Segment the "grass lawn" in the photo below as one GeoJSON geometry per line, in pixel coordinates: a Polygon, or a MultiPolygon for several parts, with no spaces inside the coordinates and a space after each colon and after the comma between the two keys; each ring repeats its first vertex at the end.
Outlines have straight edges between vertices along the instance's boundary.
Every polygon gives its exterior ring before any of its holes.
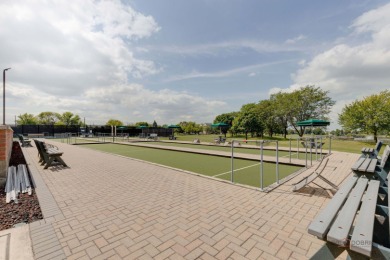
{"type": "MultiPolygon", "coordinates": [[[[189,171],[200,174],[222,179],[227,180],[231,180],[231,159],[221,157],[197,154],[163,150],[151,148],[110,144],[91,144],[82,146],[111,153],[138,159],[189,171]]],[[[236,159],[234,161],[234,182],[256,187],[260,187],[260,165],[259,161],[255,161],[236,159]]],[[[276,181],[276,164],[270,163],[263,163],[264,175],[264,187],[268,186],[276,181]]],[[[301,167],[279,164],[279,179],[283,178],[294,172],[298,171],[301,167]]]]}

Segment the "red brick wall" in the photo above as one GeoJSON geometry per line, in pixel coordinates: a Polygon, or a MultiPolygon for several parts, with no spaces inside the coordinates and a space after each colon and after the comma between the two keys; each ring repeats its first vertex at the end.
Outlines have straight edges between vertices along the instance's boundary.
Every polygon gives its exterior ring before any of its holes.
{"type": "Polygon", "coordinates": [[[9,163],[10,158],[12,149],[13,135],[13,130],[8,126],[0,125],[0,184],[5,181],[6,176],[7,172],[7,168],[9,163]]]}

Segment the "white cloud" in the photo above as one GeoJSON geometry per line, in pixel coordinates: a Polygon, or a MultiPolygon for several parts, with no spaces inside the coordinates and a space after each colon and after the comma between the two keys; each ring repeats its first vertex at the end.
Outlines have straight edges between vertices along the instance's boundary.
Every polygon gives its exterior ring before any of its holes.
{"type": "Polygon", "coordinates": [[[0,63],[13,68],[13,75],[12,80],[20,84],[28,84],[52,94],[65,95],[80,95],[82,88],[94,86],[105,86],[120,82],[125,83],[130,75],[135,78],[141,78],[148,75],[157,73],[159,70],[152,61],[144,60],[135,58],[125,39],[135,40],[149,36],[160,29],[152,17],[144,15],[123,4],[119,1],[93,1],[71,2],[45,1],[36,0],[27,2],[13,1],[4,1],[0,3],[2,13],[0,17],[2,46],[0,53],[2,59],[0,63]]]}
{"type": "Polygon", "coordinates": [[[88,119],[87,123],[104,124],[108,119],[113,118],[129,123],[130,122],[147,121],[152,122],[156,119],[158,123],[176,123],[184,121],[211,122],[216,114],[222,113],[228,109],[225,102],[207,99],[194,94],[183,92],[179,92],[166,89],[155,91],[148,89],[143,86],[138,84],[114,85],[108,88],[91,88],[82,93],[79,98],[71,97],[73,98],[57,96],[36,90],[32,87],[25,85],[16,85],[14,84],[7,89],[8,94],[7,99],[11,104],[16,102],[30,108],[28,111],[24,110],[19,111],[18,107],[12,106],[7,107],[8,114],[13,116],[23,113],[28,113],[37,114],[44,111],[54,111],[58,112],[71,111],[79,115],[88,119]]]}
{"type": "Polygon", "coordinates": [[[108,106],[107,113],[114,112],[126,116],[134,122],[142,120],[155,120],[163,122],[179,122],[184,120],[188,120],[204,122],[210,122],[215,114],[226,109],[226,103],[221,101],[209,100],[196,95],[184,92],[179,92],[166,89],[155,91],[144,88],[142,85],[134,84],[128,85],[120,85],[109,88],[103,88],[87,91],[86,96],[87,99],[103,106],[108,106]],[[123,113],[119,111],[110,111],[110,107],[116,109],[121,109],[123,113]]]}
{"type": "Polygon", "coordinates": [[[286,43],[289,44],[294,44],[307,38],[307,37],[303,35],[300,35],[296,37],[291,39],[286,40],[286,43]]]}
{"type": "Polygon", "coordinates": [[[16,1],[1,1],[0,6],[2,13],[0,20],[0,37],[2,41],[0,66],[13,68],[7,74],[7,122],[13,122],[15,116],[26,112],[34,114],[44,111],[53,111],[58,112],[71,111],[87,118],[90,123],[103,124],[110,118],[118,118],[125,122],[159,120],[163,121],[198,120],[211,121],[210,115],[214,116],[215,112],[226,107],[224,102],[210,100],[188,93],[165,90],[156,91],[150,90],[141,85],[131,84],[132,78],[140,80],[146,77],[161,72],[153,61],[134,57],[134,52],[148,52],[147,48],[136,46],[140,39],[150,37],[161,29],[152,17],[138,12],[131,7],[118,0],[112,1],[97,1],[89,0],[73,2],[62,1],[45,1],[35,0],[26,2],[16,1]]]}
{"type": "MultiPolygon", "coordinates": [[[[188,74],[179,75],[175,75],[170,77],[165,80],[165,82],[169,82],[178,81],[196,78],[221,78],[230,76],[242,73],[246,73],[255,69],[257,69],[280,64],[289,63],[296,60],[292,59],[289,59],[287,60],[283,60],[271,62],[257,64],[241,67],[231,69],[227,70],[212,72],[202,72],[194,71],[188,74]]],[[[252,76],[257,75],[252,73],[248,76],[252,76]]]]}
{"type": "Polygon", "coordinates": [[[336,100],[337,104],[334,108],[331,116],[333,121],[337,123],[337,114],[341,112],[342,106],[340,104],[344,105],[357,98],[373,94],[389,88],[390,76],[390,15],[390,4],[381,7],[363,14],[352,23],[353,32],[350,37],[361,37],[365,42],[355,45],[351,45],[346,43],[337,45],[326,51],[322,52],[306,63],[305,67],[297,71],[292,77],[295,85],[302,85],[315,84],[325,90],[330,91],[330,96],[336,100]],[[367,39],[367,34],[372,37],[367,39]]]}

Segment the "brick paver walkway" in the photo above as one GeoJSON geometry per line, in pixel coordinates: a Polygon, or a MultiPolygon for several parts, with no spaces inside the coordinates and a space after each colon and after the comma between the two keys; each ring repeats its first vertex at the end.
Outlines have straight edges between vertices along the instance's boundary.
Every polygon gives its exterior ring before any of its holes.
{"type": "MultiPolygon", "coordinates": [[[[302,178],[308,171],[303,173],[269,193],[205,178],[119,156],[112,155],[77,146],[55,143],[64,153],[63,158],[70,168],[53,167],[45,170],[37,163],[37,150],[33,148],[23,148],[27,160],[37,186],[36,191],[39,198],[45,219],[31,224],[30,229],[35,259],[231,259],[307,259],[322,246],[323,242],[307,233],[307,226],[320,209],[329,201],[330,194],[312,185],[297,193],[292,193],[290,184],[302,178]]],[[[349,168],[359,155],[335,153],[331,157],[324,175],[338,184],[350,173],[349,168]]]]}

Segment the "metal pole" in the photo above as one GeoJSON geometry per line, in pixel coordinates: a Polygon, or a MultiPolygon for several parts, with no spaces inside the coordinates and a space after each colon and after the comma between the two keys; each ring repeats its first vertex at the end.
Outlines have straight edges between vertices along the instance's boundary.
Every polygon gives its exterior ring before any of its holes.
{"type": "Polygon", "coordinates": [[[262,171],[264,171],[263,166],[263,148],[264,142],[262,139],[261,144],[260,153],[261,157],[260,168],[260,183],[261,181],[260,186],[262,191],[264,187],[263,182],[263,176],[264,172],[262,171]]]}
{"type": "Polygon", "coordinates": [[[300,137],[297,137],[297,159],[299,159],[299,143],[300,137]]]}
{"type": "Polygon", "coordinates": [[[278,148],[278,141],[276,141],[276,172],[277,184],[279,184],[279,169],[278,165],[279,167],[278,148]]]}
{"type": "Polygon", "coordinates": [[[307,137],[305,140],[305,166],[307,169],[307,137]]]}
{"type": "Polygon", "coordinates": [[[310,155],[311,167],[312,165],[312,140],[310,140],[310,155]]]}
{"type": "Polygon", "coordinates": [[[289,161],[291,164],[291,138],[290,136],[289,145],[289,161]]]}
{"type": "Polygon", "coordinates": [[[329,139],[329,156],[331,153],[331,143],[332,137],[330,134],[329,139]]]}
{"type": "Polygon", "coordinates": [[[3,70],[3,125],[5,125],[5,87],[6,75],[6,71],[12,68],[7,68],[3,70]]]}
{"type": "Polygon", "coordinates": [[[233,184],[234,180],[234,140],[232,140],[231,147],[231,181],[233,184]]]}

